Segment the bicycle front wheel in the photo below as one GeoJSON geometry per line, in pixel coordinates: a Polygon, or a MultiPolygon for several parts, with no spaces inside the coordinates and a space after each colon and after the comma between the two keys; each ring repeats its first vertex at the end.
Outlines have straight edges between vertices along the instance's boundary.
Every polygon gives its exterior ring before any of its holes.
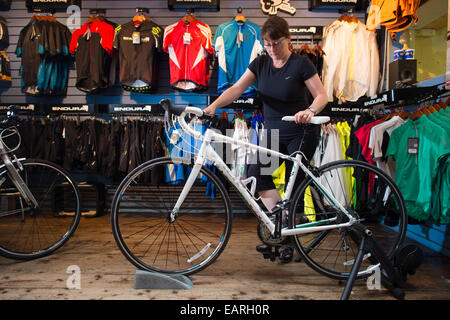
{"type": "MultiPolygon", "coordinates": [[[[317,185],[311,178],[307,177],[294,194],[290,210],[290,227],[303,228],[311,226],[319,226],[330,225],[348,221],[344,213],[332,206],[322,190],[323,186],[345,208],[365,226],[370,229],[388,257],[392,256],[405,237],[407,225],[407,213],[403,198],[398,188],[388,175],[374,166],[364,162],[353,160],[344,160],[330,163],[318,169],[316,175],[322,186],[317,185]]],[[[296,247],[307,264],[316,271],[330,278],[344,280],[348,278],[357,254],[361,237],[355,228],[347,227],[313,232],[294,236],[296,247]]],[[[357,278],[369,276],[379,264],[370,253],[365,255],[357,278]]]]}
{"type": "Polygon", "coordinates": [[[52,163],[43,160],[29,159],[21,162],[23,169],[17,168],[18,172],[38,203],[38,207],[34,208],[33,204],[28,204],[21,194],[16,188],[5,166],[0,167],[0,254],[9,258],[26,260],[38,258],[48,255],[58,249],[68,240],[75,230],[79,222],[81,213],[79,192],[75,182],[69,174],[62,168],[52,163]]]}
{"type": "Polygon", "coordinates": [[[169,215],[174,208],[180,194],[193,167],[190,159],[184,159],[174,160],[170,158],[160,158],[145,163],[133,170],[122,182],[117,189],[113,200],[111,212],[111,220],[113,235],[120,249],[126,258],[135,266],[140,269],[154,272],[189,275],[199,271],[211,264],[221,253],[226,245],[231,233],[232,217],[230,199],[222,183],[215,174],[203,166],[196,181],[178,211],[178,216],[174,222],[169,222],[169,215]]]}

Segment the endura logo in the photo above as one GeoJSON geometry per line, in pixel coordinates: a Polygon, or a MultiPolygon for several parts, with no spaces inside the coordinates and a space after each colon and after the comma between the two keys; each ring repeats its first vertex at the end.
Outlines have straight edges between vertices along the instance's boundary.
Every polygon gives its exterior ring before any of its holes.
{"type": "Polygon", "coordinates": [[[266,14],[272,15],[276,15],[278,11],[278,10],[283,11],[292,15],[294,15],[296,11],[296,9],[288,2],[291,0],[260,0],[261,5],[262,7],[262,11],[266,14]]]}

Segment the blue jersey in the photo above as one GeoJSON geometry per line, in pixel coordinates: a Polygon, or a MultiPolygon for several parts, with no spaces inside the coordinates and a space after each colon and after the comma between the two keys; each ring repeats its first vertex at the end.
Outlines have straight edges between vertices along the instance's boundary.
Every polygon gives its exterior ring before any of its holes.
{"type": "MultiPolygon", "coordinates": [[[[213,43],[219,62],[218,85],[218,93],[220,94],[234,84],[244,73],[249,65],[263,50],[261,34],[259,26],[247,20],[246,22],[239,22],[233,19],[232,21],[219,25],[215,34],[213,43]]],[[[252,97],[256,95],[257,89],[256,83],[254,83],[243,93],[242,97],[252,97]]]]}

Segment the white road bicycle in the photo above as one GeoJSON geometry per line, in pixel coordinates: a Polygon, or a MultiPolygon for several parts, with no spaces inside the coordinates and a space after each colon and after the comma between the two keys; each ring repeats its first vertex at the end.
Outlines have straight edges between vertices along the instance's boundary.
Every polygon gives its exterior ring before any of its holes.
{"type": "MultiPolygon", "coordinates": [[[[302,259],[317,272],[334,279],[347,280],[358,252],[362,236],[356,225],[363,223],[375,236],[379,234],[379,241],[387,256],[391,257],[405,238],[407,223],[407,216],[403,197],[392,179],[379,169],[367,163],[353,160],[336,161],[317,168],[305,163],[303,155],[299,152],[289,155],[234,139],[209,128],[203,134],[193,129],[185,120],[186,115],[194,115],[202,119],[214,117],[204,113],[200,108],[188,106],[176,106],[168,98],[160,102],[170,117],[177,120],[182,131],[203,142],[198,153],[192,158],[158,158],[144,163],[129,173],[119,185],[112,202],[111,221],[113,234],[120,249],[128,260],[139,269],[161,273],[191,275],[207,267],[217,259],[224,249],[230,237],[232,222],[232,204],[224,182],[232,185],[243,198],[259,220],[258,235],[265,242],[276,248],[289,241],[296,249],[302,259]],[[278,207],[277,213],[269,217],[262,208],[248,185],[233,175],[230,169],[211,145],[215,142],[233,144],[293,162],[293,168],[284,196],[278,207]],[[178,179],[177,183],[170,182],[156,183],[151,179],[175,172],[186,175],[178,179]],[[305,180],[294,189],[294,183],[299,170],[306,172],[305,180]],[[204,164],[213,163],[215,169],[221,173],[220,177],[204,164]],[[283,215],[287,215],[287,221],[283,221],[283,215]]],[[[370,276],[380,264],[370,253],[364,256],[357,278],[370,276]]],[[[328,121],[329,117],[314,117],[312,121],[317,124],[328,121]]]]}

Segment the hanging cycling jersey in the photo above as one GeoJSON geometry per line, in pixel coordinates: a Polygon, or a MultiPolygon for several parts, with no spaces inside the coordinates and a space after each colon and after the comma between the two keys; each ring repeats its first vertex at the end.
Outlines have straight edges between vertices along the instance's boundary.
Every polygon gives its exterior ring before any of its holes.
{"type": "MultiPolygon", "coordinates": [[[[245,22],[233,20],[218,26],[213,43],[218,59],[219,64],[218,83],[218,93],[220,94],[237,82],[246,70],[248,66],[257,56],[263,52],[261,34],[259,26],[247,20],[245,22]]],[[[255,82],[243,93],[242,97],[252,97],[256,95],[257,89],[255,82]]]]}
{"type": "Polygon", "coordinates": [[[131,21],[116,28],[115,37],[113,47],[119,51],[120,78],[120,82],[124,90],[143,93],[149,92],[157,87],[158,65],[159,60],[158,55],[162,48],[162,41],[163,29],[159,26],[148,19],[141,21],[131,21]]]}
{"type": "Polygon", "coordinates": [[[3,17],[0,17],[0,50],[3,49],[7,48],[9,45],[9,40],[8,25],[6,21],[3,17]]]}
{"type": "Polygon", "coordinates": [[[214,53],[212,45],[212,33],[209,26],[195,19],[189,22],[185,22],[182,18],[180,21],[169,26],[165,29],[163,50],[169,53],[170,65],[170,83],[174,89],[184,91],[194,91],[203,90],[208,87],[210,68],[210,56],[214,53]]]}
{"type": "Polygon", "coordinates": [[[70,45],[70,53],[75,56],[76,63],[77,77],[76,86],[79,90],[90,93],[94,93],[109,87],[110,81],[110,73],[113,48],[112,48],[115,32],[115,26],[103,19],[98,20],[89,21],[73,33],[70,45]]]}
{"type": "Polygon", "coordinates": [[[22,91],[27,94],[34,95],[61,95],[66,94],[69,70],[72,61],[69,52],[69,46],[71,39],[71,33],[67,27],[59,22],[54,17],[48,16],[34,16],[29,23],[20,33],[18,43],[16,49],[16,56],[22,58],[22,62],[20,70],[22,91]]]}

